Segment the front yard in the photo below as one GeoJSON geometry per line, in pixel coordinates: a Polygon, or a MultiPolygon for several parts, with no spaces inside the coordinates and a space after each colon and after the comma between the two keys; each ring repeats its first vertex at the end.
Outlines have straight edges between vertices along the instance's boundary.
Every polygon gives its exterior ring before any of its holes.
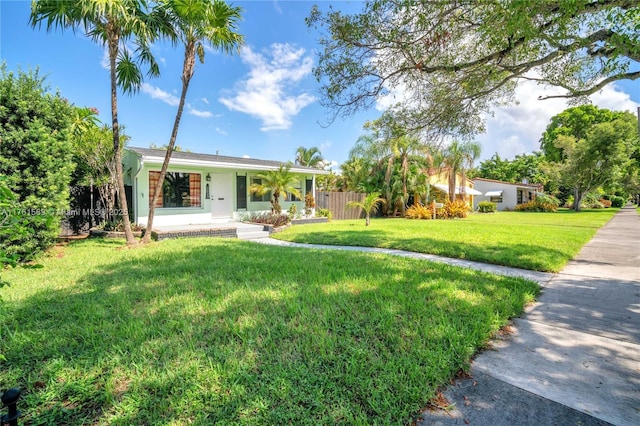
{"type": "Polygon", "coordinates": [[[585,210],[578,213],[568,210],[561,210],[555,213],[500,212],[493,214],[471,214],[467,219],[443,220],[418,220],[373,218],[370,226],[364,227],[364,220],[335,221],[325,224],[294,226],[281,233],[274,234],[274,238],[303,243],[391,248],[438,255],[541,271],[557,272],[566,264],[619,209],[585,210]]]}
{"type": "MultiPolygon", "coordinates": [[[[26,424],[175,424],[220,425],[241,424],[405,424],[411,421],[444,384],[468,365],[473,354],[511,317],[519,314],[538,292],[537,285],[522,279],[501,277],[418,260],[369,254],[274,247],[233,240],[194,239],[163,241],[141,249],[123,249],[121,241],[90,240],[59,247],[41,261],[45,268],[5,270],[2,277],[13,284],[0,290],[0,388],[20,386],[25,394],[20,406],[26,424]]],[[[391,239],[381,224],[395,221],[374,220],[366,231],[361,222],[292,228],[285,236],[309,230],[308,236],[320,236],[312,229],[321,229],[337,242],[367,239],[373,244],[391,239]]],[[[403,221],[408,227],[429,226],[427,234],[398,237],[414,250],[426,238],[433,247],[443,240],[433,227],[445,224],[403,221]]],[[[554,235],[545,235],[548,250],[559,251],[554,241],[583,240],[595,230],[590,223],[578,237],[576,225],[566,237],[555,224],[554,235]]],[[[472,229],[491,227],[488,216],[457,225],[474,242],[472,229]]],[[[490,246],[500,249],[503,231],[495,230],[490,246]]],[[[526,259],[535,259],[545,252],[540,248],[526,259]]]]}

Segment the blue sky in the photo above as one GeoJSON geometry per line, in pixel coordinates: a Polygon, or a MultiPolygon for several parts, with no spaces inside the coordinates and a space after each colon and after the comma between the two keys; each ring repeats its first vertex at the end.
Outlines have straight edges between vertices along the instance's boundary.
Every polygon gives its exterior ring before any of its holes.
{"type": "MultiPolygon", "coordinates": [[[[381,111],[374,108],[345,120],[339,119],[326,128],[319,125],[327,119],[327,112],[318,104],[319,86],[310,71],[317,62],[318,34],[307,28],[304,21],[314,1],[233,1],[244,10],[240,28],[246,43],[240,54],[233,57],[207,50],[205,64],[198,64],[189,91],[177,143],[186,149],[196,152],[277,160],[293,160],[297,146],[318,146],[326,159],[338,164],[346,160],[350,149],[361,134],[364,121],[380,116],[381,111]]],[[[28,26],[30,2],[21,0],[1,0],[0,5],[0,56],[10,70],[38,67],[51,86],[76,105],[97,107],[103,122],[110,123],[109,82],[104,49],[79,32],[75,34],[69,30],[49,32],[28,26]]],[[[160,44],[154,46],[154,52],[161,64],[161,78],[148,79],[136,96],[120,96],[119,117],[131,139],[130,145],[143,147],[168,143],[181,87],[182,49],[160,44]]],[[[519,105],[497,109],[487,121],[487,133],[476,138],[483,146],[482,159],[489,158],[496,151],[505,159],[538,149],[540,136],[552,116],[567,108],[563,100],[537,101],[538,96],[546,90],[527,82],[517,89],[519,105]]],[[[593,104],[610,109],[635,111],[640,104],[640,82],[627,81],[610,86],[592,97],[593,104]]],[[[359,11],[361,2],[318,2],[323,9],[329,6],[349,11],[359,11]]]]}

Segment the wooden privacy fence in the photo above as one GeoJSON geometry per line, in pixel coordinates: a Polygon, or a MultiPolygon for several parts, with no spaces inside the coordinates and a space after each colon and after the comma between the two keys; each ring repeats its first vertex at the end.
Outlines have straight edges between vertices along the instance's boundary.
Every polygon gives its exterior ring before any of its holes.
{"type": "Polygon", "coordinates": [[[352,192],[334,192],[316,191],[316,209],[327,209],[331,211],[334,220],[357,219],[361,217],[361,208],[346,208],[347,203],[353,201],[362,202],[367,194],[352,192]]]}

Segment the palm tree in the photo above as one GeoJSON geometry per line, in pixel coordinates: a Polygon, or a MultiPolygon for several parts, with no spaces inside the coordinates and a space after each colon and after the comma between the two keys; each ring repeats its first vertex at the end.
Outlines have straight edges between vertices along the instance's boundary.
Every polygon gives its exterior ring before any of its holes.
{"type": "Polygon", "coordinates": [[[370,217],[371,213],[377,212],[380,204],[385,204],[386,200],[380,197],[380,193],[374,193],[376,192],[367,194],[363,201],[360,202],[356,201],[351,201],[347,203],[347,208],[361,208],[365,215],[365,226],[369,226],[370,222],[370,217]]]}
{"type": "Polygon", "coordinates": [[[321,154],[320,150],[316,147],[312,147],[308,149],[301,146],[297,148],[296,152],[296,156],[295,163],[298,165],[316,168],[320,169],[324,168],[324,159],[321,154]]]}
{"type": "Polygon", "coordinates": [[[122,166],[122,147],[120,141],[120,129],[118,117],[117,90],[118,85],[127,95],[137,92],[143,80],[141,65],[148,65],[150,77],[159,75],[159,67],[150,50],[150,45],[160,34],[169,32],[170,28],[163,24],[164,20],[156,13],[148,13],[146,0],[74,1],[42,0],[33,0],[30,21],[33,27],[45,24],[47,30],[58,28],[70,28],[74,31],[80,28],[96,42],[107,47],[109,63],[111,90],[111,105],[114,158],[120,206],[122,213],[127,244],[131,245],[136,243],[129,221],[122,166]],[[133,45],[134,49],[130,49],[127,44],[133,45]]]}
{"type": "Polygon", "coordinates": [[[379,118],[364,125],[365,129],[371,132],[361,136],[350,153],[350,157],[362,157],[369,161],[377,161],[380,165],[385,167],[385,198],[391,204],[396,205],[393,195],[394,188],[400,189],[401,195],[400,207],[403,213],[408,196],[407,183],[408,173],[412,162],[416,159],[415,155],[424,153],[428,148],[418,138],[410,134],[396,122],[391,114],[386,113],[379,118]],[[399,160],[401,185],[396,184],[394,177],[395,165],[399,160]]]}
{"type": "MultiPolygon", "coordinates": [[[[182,91],[172,131],[158,181],[154,190],[150,204],[147,222],[147,229],[152,230],[156,202],[161,190],[175,144],[190,82],[195,72],[196,55],[201,63],[204,63],[205,49],[206,44],[229,54],[237,52],[244,41],[243,36],[235,31],[241,16],[241,8],[231,6],[221,0],[164,0],[160,2],[160,7],[169,19],[174,29],[176,40],[183,44],[185,50],[182,75],[182,91]]],[[[151,241],[151,232],[146,232],[141,242],[147,243],[151,241]]]]}
{"type": "Polygon", "coordinates": [[[271,192],[273,196],[272,205],[272,211],[277,214],[280,214],[282,210],[279,201],[280,195],[288,193],[292,194],[298,198],[302,198],[300,191],[294,186],[299,183],[299,177],[290,170],[291,166],[289,164],[285,165],[281,164],[278,169],[267,171],[255,176],[262,182],[259,184],[252,184],[249,191],[258,195],[263,195],[271,192]]]}
{"type": "Polygon", "coordinates": [[[461,143],[457,141],[453,141],[442,153],[442,165],[448,169],[448,183],[449,199],[451,202],[455,201],[456,177],[459,173],[461,176],[461,186],[463,193],[463,198],[466,202],[466,194],[463,189],[466,188],[466,172],[472,168],[474,161],[480,157],[481,149],[481,145],[476,142],[469,141],[461,143]]]}

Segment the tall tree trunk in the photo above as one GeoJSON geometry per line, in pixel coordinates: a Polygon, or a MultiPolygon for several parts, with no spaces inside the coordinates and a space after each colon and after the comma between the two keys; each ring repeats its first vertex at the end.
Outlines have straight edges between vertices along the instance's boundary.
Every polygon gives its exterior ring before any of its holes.
{"type": "Polygon", "coordinates": [[[125,236],[127,245],[136,245],[136,240],[132,232],[127,203],[122,164],[122,150],[120,141],[117,104],[116,60],[118,49],[119,38],[117,34],[110,33],[108,40],[110,70],[111,90],[112,133],[113,131],[114,156],[118,195],[121,214],[123,220],[125,236]]]}
{"type": "Polygon", "coordinates": [[[145,235],[142,240],[143,243],[149,243],[151,240],[152,227],[155,213],[155,206],[160,192],[162,188],[171,157],[175,144],[179,128],[187,93],[191,79],[194,73],[196,48],[195,42],[191,42],[185,46],[185,53],[182,78],[182,88],[181,95],[170,139],[161,169],[159,178],[154,189],[153,195],[150,201],[149,211],[145,235]]]}
{"type": "Polygon", "coordinates": [[[574,200],[573,205],[572,207],[574,211],[579,212],[581,209],[581,201],[583,197],[584,193],[578,189],[576,188],[574,191],[574,200]]]}
{"type": "Polygon", "coordinates": [[[402,185],[403,197],[403,203],[401,207],[401,214],[404,218],[405,215],[406,205],[408,201],[407,178],[408,168],[408,156],[405,154],[402,161],[403,177],[402,185]]]}
{"type": "Polygon", "coordinates": [[[448,197],[450,202],[453,203],[455,200],[455,192],[456,184],[455,186],[456,176],[456,170],[452,168],[450,168],[449,175],[448,186],[449,192],[448,197]]]}

